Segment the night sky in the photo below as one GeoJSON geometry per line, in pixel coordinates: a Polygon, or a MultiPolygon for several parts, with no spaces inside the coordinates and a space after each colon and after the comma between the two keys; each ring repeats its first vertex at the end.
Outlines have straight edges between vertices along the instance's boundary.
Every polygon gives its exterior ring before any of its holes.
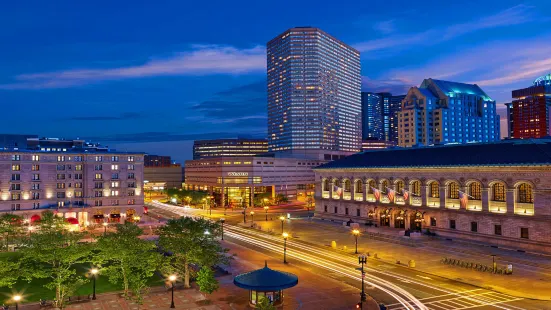
{"type": "MultiPolygon", "coordinates": [[[[191,145],[193,139],[241,136],[264,137],[266,129],[265,43],[292,26],[313,26],[318,27],[358,49],[362,54],[363,91],[388,91],[404,95],[409,87],[419,85],[423,78],[436,78],[478,84],[496,101],[503,115],[503,103],[510,101],[511,89],[529,86],[536,77],[551,72],[551,1],[511,1],[507,0],[449,1],[372,0],[342,1],[217,1],[74,1],[4,1],[0,7],[0,102],[4,111],[0,124],[0,133],[25,133],[51,137],[86,138],[123,150],[132,150],[168,155],[179,161],[191,158],[191,145]]],[[[507,125],[502,121],[502,134],[507,125]]]]}

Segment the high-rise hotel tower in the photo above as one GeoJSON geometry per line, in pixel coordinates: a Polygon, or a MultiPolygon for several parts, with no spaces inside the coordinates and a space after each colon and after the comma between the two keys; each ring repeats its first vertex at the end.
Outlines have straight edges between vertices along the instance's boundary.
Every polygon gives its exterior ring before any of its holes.
{"type": "Polygon", "coordinates": [[[267,43],[268,130],[269,150],[274,152],[289,151],[295,153],[317,151],[325,152],[329,151],[358,152],[361,148],[361,88],[360,53],[355,49],[317,28],[307,27],[295,27],[282,33],[267,43]]]}

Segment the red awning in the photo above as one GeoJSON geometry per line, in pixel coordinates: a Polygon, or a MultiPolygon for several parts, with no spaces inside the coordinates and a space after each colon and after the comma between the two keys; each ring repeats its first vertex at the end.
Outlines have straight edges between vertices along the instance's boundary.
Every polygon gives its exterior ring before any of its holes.
{"type": "Polygon", "coordinates": [[[149,207],[145,206],[143,208],[143,213],[147,214],[148,212],[148,208],[149,207]]]}
{"type": "Polygon", "coordinates": [[[32,215],[30,219],[30,222],[33,223],[37,221],[40,221],[41,219],[40,215],[36,214],[34,215],[32,215]]]}
{"type": "Polygon", "coordinates": [[[79,223],[79,221],[75,218],[73,217],[69,217],[71,218],[67,218],[66,221],[70,224],[74,224],[78,225],[79,223]]]}

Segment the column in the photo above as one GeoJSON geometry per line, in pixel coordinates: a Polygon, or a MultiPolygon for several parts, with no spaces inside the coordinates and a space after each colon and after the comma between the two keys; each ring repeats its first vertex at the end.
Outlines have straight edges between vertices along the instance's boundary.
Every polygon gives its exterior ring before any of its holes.
{"type": "Polygon", "coordinates": [[[514,194],[514,189],[506,189],[506,200],[507,214],[514,214],[515,199],[514,194]]]}
{"type": "Polygon", "coordinates": [[[482,205],[481,207],[483,212],[489,212],[489,193],[489,188],[482,188],[481,191],[481,201],[482,205]]]}
{"type": "Polygon", "coordinates": [[[254,185],[251,185],[250,190],[250,201],[249,205],[252,207],[254,207],[254,185]]]}
{"type": "Polygon", "coordinates": [[[405,216],[404,215],[405,227],[406,230],[410,229],[410,224],[412,215],[414,215],[414,213],[412,213],[412,210],[408,210],[405,216]]]}
{"type": "Polygon", "coordinates": [[[221,205],[224,209],[226,207],[225,200],[225,188],[222,184],[221,189],[221,205]]]}
{"type": "Polygon", "coordinates": [[[439,188],[440,198],[440,207],[444,207],[445,209],[446,195],[446,186],[442,186],[442,184],[439,188]]]}
{"type": "Polygon", "coordinates": [[[426,185],[421,185],[421,192],[422,206],[428,206],[428,198],[427,200],[428,194],[428,186],[426,185]]]}

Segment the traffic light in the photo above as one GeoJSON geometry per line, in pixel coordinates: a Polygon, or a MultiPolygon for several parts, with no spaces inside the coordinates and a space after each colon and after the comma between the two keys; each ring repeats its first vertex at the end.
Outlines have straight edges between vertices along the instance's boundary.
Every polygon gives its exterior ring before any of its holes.
{"type": "Polygon", "coordinates": [[[360,302],[356,304],[356,309],[362,309],[362,303],[360,302]]]}

